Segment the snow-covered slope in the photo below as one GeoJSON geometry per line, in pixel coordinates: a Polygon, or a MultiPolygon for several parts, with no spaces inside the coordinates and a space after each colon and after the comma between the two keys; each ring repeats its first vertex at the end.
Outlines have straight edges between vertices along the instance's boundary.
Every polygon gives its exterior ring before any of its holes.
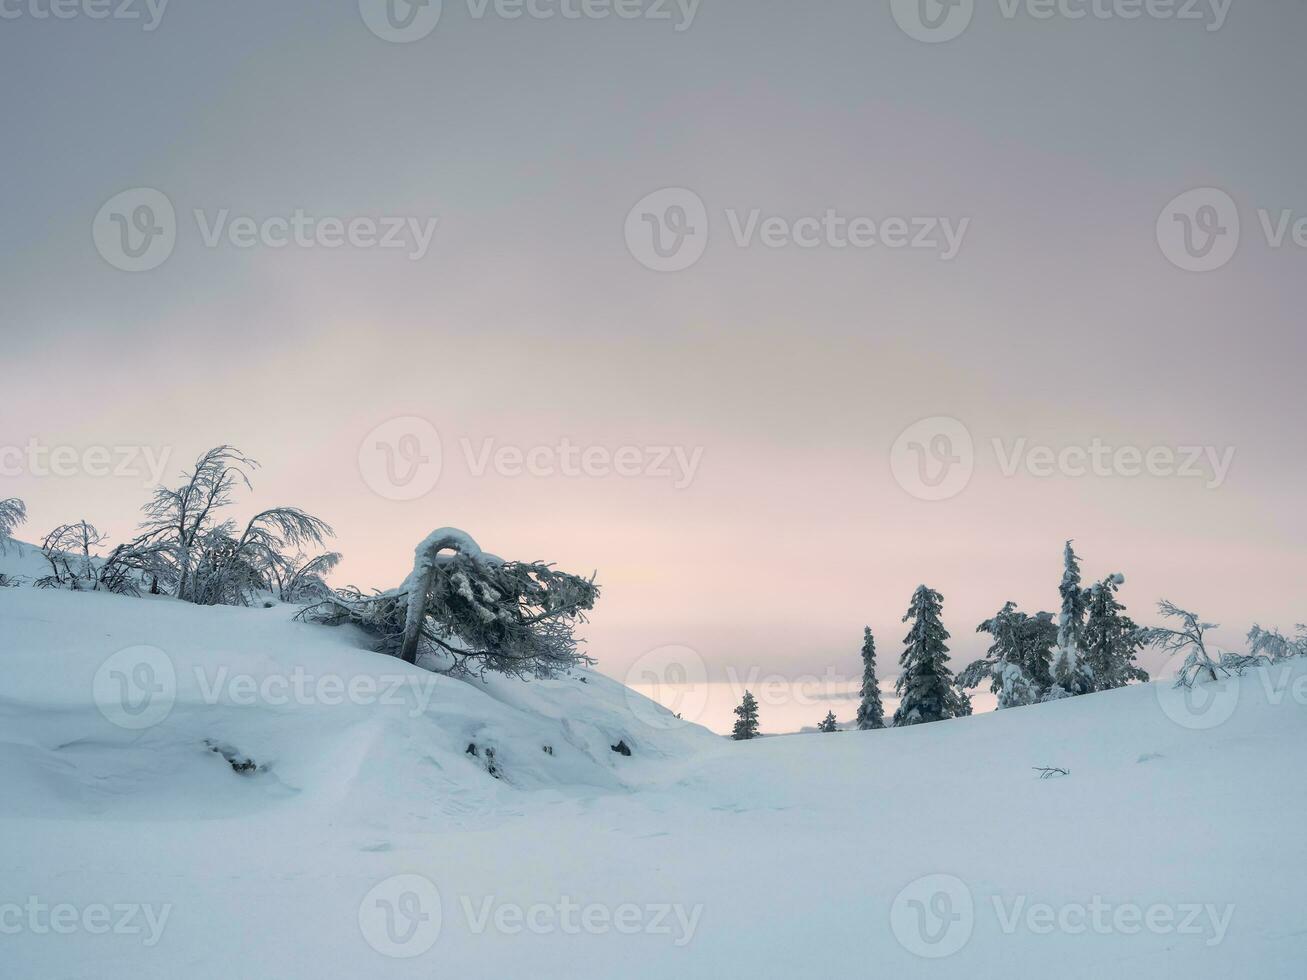
{"type": "Polygon", "coordinates": [[[0,976],[17,978],[580,977],[865,976],[1296,977],[1307,951],[1307,847],[1299,826],[1307,798],[1300,776],[1307,669],[1295,662],[1224,683],[1212,714],[1188,716],[1153,685],[905,730],[802,735],[737,744],[684,724],[597,672],[546,682],[448,680],[363,650],[355,633],[293,622],[291,609],[203,609],[163,600],[0,588],[0,976]],[[1070,775],[1041,781],[1031,766],[1063,766],[1070,775]],[[117,697],[150,688],[156,699],[117,697]]]}
{"type": "Polygon", "coordinates": [[[549,681],[450,679],[368,651],[360,633],[294,622],[295,608],[197,607],[162,598],[12,588],[0,590],[0,617],[5,683],[0,692],[0,783],[11,789],[0,798],[0,812],[78,818],[202,817],[215,812],[239,814],[287,802],[361,816],[399,807],[431,820],[483,813],[505,792],[559,788],[616,791],[639,783],[653,761],[681,758],[720,739],[697,726],[648,727],[639,719],[663,710],[592,670],[549,681]],[[231,783],[232,770],[207,757],[212,743],[260,766],[254,777],[231,783]],[[139,715],[130,714],[152,688],[157,696],[139,715]],[[623,741],[632,752],[628,757],[612,749],[623,741]]]}

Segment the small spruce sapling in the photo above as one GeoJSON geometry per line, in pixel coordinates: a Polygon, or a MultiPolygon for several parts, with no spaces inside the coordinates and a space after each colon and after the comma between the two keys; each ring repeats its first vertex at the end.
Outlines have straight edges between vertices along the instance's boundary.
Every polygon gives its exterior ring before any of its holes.
{"type": "Polygon", "coordinates": [[[758,704],[752,693],[746,690],[741,704],[734,709],[737,719],[733,729],[732,740],[748,740],[758,737],[759,733],[758,704]]]}

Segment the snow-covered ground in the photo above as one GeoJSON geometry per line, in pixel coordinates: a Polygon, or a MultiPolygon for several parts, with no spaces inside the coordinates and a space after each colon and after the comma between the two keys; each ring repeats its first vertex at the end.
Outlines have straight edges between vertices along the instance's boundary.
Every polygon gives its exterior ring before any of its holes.
{"type": "MultiPolygon", "coordinates": [[[[166,599],[0,588],[0,975],[6,978],[651,977],[955,976],[960,977],[1298,977],[1307,954],[1307,845],[1299,823],[1307,808],[1300,756],[1307,731],[1307,668],[1298,661],[1224,682],[1195,707],[1159,684],[904,730],[801,735],[736,744],[688,724],[595,671],[551,681],[451,680],[366,651],[356,632],[293,622],[293,608],[197,608],[166,599]],[[1069,775],[1040,780],[1033,766],[1062,766],[1069,775]]],[[[28,571],[11,550],[0,571],[28,571]]]]}

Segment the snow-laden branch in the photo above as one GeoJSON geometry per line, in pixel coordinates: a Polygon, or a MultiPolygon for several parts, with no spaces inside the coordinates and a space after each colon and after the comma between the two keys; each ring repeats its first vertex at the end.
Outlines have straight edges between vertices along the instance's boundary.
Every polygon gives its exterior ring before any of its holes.
{"type": "Polygon", "coordinates": [[[25,522],[27,518],[26,507],[22,499],[16,498],[0,499],[0,553],[4,553],[13,530],[19,525],[25,522]]]}

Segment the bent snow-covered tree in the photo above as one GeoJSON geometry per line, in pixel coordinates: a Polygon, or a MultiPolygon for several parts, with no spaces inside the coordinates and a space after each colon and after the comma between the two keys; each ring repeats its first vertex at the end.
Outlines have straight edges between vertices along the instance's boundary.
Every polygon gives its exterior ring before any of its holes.
{"type": "Polygon", "coordinates": [[[383,649],[416,664],[424,651],[453,671],[500,672],[521,676],[545,677],[593,661],[579,651],[574,632],[600,593],[593,580],[560,571],[545,563],[507,561],[483,551],[465,531],[444,527],[432,533],[416,548],[414,568],[399,588],[370,595],[347,589],[305,611],[308,619],[329,623],[352,622],[378,638],[383,649]]]}
{"type": "Polygon", "coordinates": [[[1203,678],[1213,681],[1218,680],[1217,670],[1225,674],[1229,673],[1221,664],[1214,660],[1206,648],[1206,630],[1217,628],[1218,624],[1201,621],[1197,614],[1180,608],[1165,599],[1158,603],[1159,612],[1166,618],[1179,620],[1179,628],[1165,627],[1150,627],[1140,630],[1139,639],[1144,645],[1155,646],[1168,653],[1177,654],[1189,651],[1177,676],[1176,687],[1191,687],[1196,679],[1203,678]]]}
{"type": "Polygon", "coordinates": [[[1298,624],[1296,637],[1291,639],[1276,629],[1265,629],[1256,623],[1250,630],[1247,636],[1250,654],[1255,657],[1265,657],[1275,663],[1292,657],[1307,656],[1307,625],[1298,624]]]}

